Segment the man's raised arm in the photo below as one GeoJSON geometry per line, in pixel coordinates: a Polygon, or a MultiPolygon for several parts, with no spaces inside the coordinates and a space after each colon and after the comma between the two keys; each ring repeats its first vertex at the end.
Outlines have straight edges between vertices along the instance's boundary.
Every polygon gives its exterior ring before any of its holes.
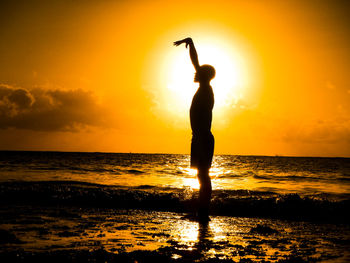
{"type": "Polygon", "coordinates": [[[196,50],[193,42],[191,38],[188,38],[174,42],[174,45],[177,46],[178,46],[184,43],[186,44],[186,48],[187,48],[189,44],[190,47],[189,52],[192,63],[196,70],[197,72],[199,68],[200,67],[198,59],[197,51],[196,50]]]}

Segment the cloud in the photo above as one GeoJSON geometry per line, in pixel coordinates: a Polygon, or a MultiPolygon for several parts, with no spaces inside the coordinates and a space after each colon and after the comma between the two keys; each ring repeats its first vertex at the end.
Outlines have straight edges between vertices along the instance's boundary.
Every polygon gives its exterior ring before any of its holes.
{"type": "Polygon", "coordinates": [[[39,88],[28,89],[19,87],[15,87],[8,85],[0,84],[0,129],[11,128],[24,129],[40,131],[76,131],[83,127],[92,126],[110,126],[109,116],[106,107],[98,103],[97,99],[92,92],[85,91],[80,89],[70,90],[50,90],[39,88]]]}

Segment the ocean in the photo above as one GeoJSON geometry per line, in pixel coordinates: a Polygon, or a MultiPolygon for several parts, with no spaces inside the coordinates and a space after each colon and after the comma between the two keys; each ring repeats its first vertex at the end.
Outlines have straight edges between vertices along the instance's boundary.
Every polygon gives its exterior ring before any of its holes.
{"type": "MultiPolygon", "coordinates": [[[[147,187],[160,190],[164,188],[168,189],[173,188],[177,190],[187,190],[198,189],[199,185],[197,179],[195,170],[189,168],[189,155],[171,154],[145,154],[123,153],[85,153],[53,152],[17,152],[5,151],[0,153],[0,182],[46,182],[51,181],[80,182],[103,185],[123,187],[147,187]]],[[[334,200],[348,199],[350,195],[350,158],[287,157],[251,156],[222,155],[215,155],[210,173],[214,190],[224,190],[235,191],[242,190],[281,194],[295,194],[317,198],[328,198],[334,200]]]]}
{"type": "MultiPolygon", "coordinates": [[[[343,260],[349,259],[350,237],[349,217],[346,212],[350,207],[350,158],[345,158],[215,155],[210,173],[213,187],[209,228],[204,229],[188,215],[195,211],[199,187],[196,172],[189,167],[190,155],[174,154],[98,153],[1,151],[0,156],[0,193],[1,221],[0,230],[2,247],[0,253],[6,260],[21,255],[24,261],[38,253],[50,257],[69,250],[89,251],[102,248],[105,259],[115,255],[124,257],[131,262],[138,261],[136,251],[143,251],[177,261],[208,260],[214,258],[237,262],[247,260],[273,262],[290,258],[308,262],[313,258],[321,261],[336,258],[343,260]],[[205,241],[206,249],[197,247],[205,241]],[[321,237],[317,245],[314,240],[321,237]]],[[[62,259],[72,255],[67,252],[62,259]]],[[[84,251],[79,257],[85,257],[84,251]]]]}

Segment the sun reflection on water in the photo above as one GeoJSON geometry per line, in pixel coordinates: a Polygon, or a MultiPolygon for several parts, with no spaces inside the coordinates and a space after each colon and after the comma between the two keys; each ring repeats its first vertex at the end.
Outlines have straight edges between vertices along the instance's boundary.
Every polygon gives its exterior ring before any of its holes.
{"type": "Polygon", "coordinates": [[[188,219],[183,218],[181,220],[174,222],[170,230],[171,232],[178,250],[188,250],[194,255],[201,255],[201,259],[217,258],[227,258],[235,249],[235,247],[223,247],[230,242],[239,246],[246,246],[247,244],[241,240],[240,234],[247,231],[238,227],[229,220],[212,216],[210,223],[204,224],[194,220],[189,217],[188,219]]]}
{"type": "MultiPolygon", "coordinates": [[[[181,170],[186,176],[182,178],[181,177],[183,187],[191,187],[189,188],[194,189],[198,190],[199,188],[199,184],[197,176],[197,169],[186,168],[182,168],[181,170]]],[[[223,184],[223,178],[222,180],[221,175],[225,172],[223,168],[219,167],[211,167],[209,175],[212,181],[212,185],[213,189],[222,189],[223,187],[222,182],[223,184]]]]}
{"type": "Polygon", "coordinates": [[[199,188],[199,183],[197,178],[183,178],[182,181],[183,186],[186,187],[191,187],[189,188],[194,189],[198,190],[199,188]]]}
{"type": "Polygon", "coordinates": [[[199,227],[198,222],[190,221],[179,221],[179,223],[174,226],[174,233],[176,233],[175,237],[180,244],[184,244],[189,246],[192,247],[195,243],[197,240],[199,227]]]}

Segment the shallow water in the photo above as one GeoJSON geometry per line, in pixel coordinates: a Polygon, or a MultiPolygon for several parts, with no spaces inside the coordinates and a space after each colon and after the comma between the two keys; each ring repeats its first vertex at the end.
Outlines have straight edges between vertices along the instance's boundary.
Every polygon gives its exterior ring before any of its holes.
{"type": "Polygon", "coordinates": [[[101,248],[105,251],[113,253],[130,252],[137,250],[149,250],[164,253],[174,259],[181,259],[191,262],[195,260],[220,259],[231,259],[237,262],[249,259],[253,262],[260,262],[264,260],[271,262],[283,260],[296,255],[307,262],[311,259],[319,261],[330,259],[337,259],[343,262],[350,261],[349,244],[350,229],[348,225],[339,225],[252,218],[216,216],[212,216],[209,224],[200,224],[181,213],[132,210],[98,209],[82,209],[62,207],[32,207],[20,206],[0,210],[0,214],[3,219],[1,228],[15,235],[18,241],[2,245],[0,252],[22,249],[36,253],[59,250],[91,250],[101,248]],[[264,226],[269,231],[257,231],[257,226],[264,226]]]}

